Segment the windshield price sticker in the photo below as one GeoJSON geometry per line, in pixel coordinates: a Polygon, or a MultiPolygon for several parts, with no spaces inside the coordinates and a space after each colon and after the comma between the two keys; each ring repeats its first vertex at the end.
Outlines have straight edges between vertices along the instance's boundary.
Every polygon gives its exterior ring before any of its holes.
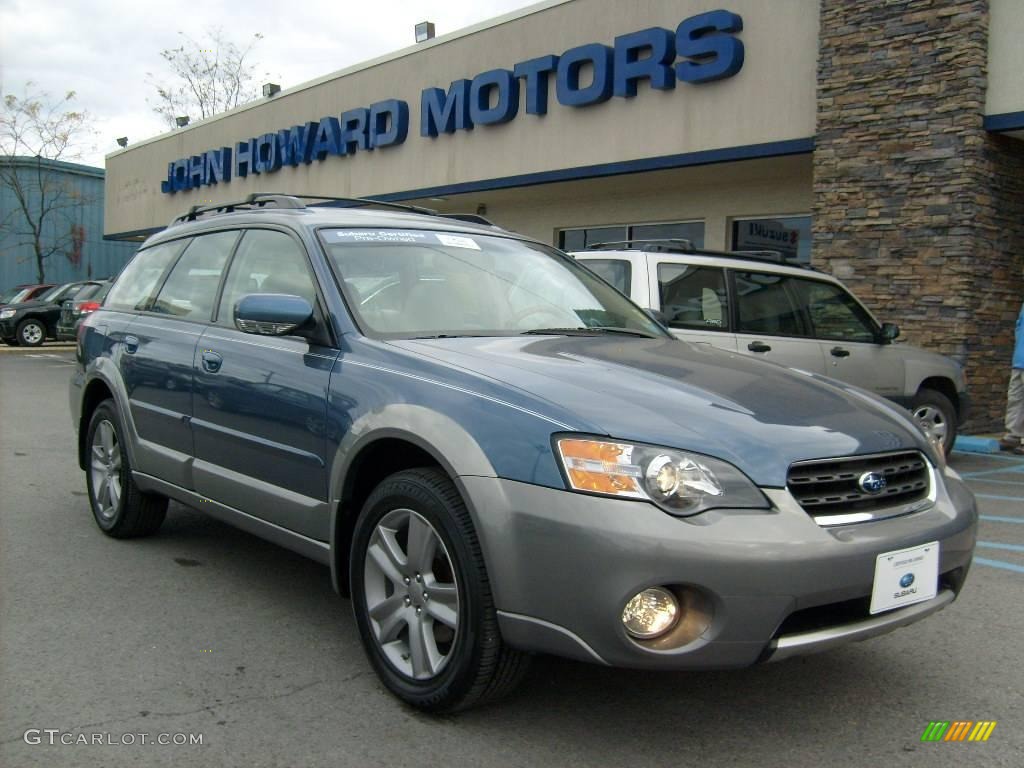
{"type": "Polygon", "coordinates": [[[328,242],[337,243],[351,242],[356,243],[427,243],[429,233],[409,230],[328,230],[323,233],[328,242]]]}
{"type": "Polygon", "coordinates": [[[477,250],[481,250],[479,245],[471,238],[462,236],[443,234],[437,234],[436,236],[439,242],[443,245],[451,247],[463,248],[477,250]]]}

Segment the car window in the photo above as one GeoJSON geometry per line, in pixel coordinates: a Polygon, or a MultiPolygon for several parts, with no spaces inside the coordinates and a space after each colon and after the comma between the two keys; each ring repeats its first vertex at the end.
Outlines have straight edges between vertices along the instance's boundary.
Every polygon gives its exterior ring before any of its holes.
{"type": "Polygon", "coordinates": [[[586,259],[581,262],[628,297],[631,291],[631,274],[632,266],[629,261],[617,259],[586,259]]]}
{"type": "Polygon", "coordinates": [[[238,237],[237,230],[203,235],[194,238],[173,268],[151,308],[153,312],[202,321],[210,319],[223,268],[238,237]]]}
{"type": "Polygon", "coordinates": [[[246,231],[229,269],[217,316],[217,324],[234,327],[234,308],[244,296],[257,293],[275,293],[301,296],[309,301],[312,306],[317,306],[315,286],[304,250],[293,238],[283,232],[256,229],[246,231]]]}
{"type": "Polygon", "coordinates": [[[808,336],[801,314],[799,306],[789,285],[796,280],[790,276],[767,273],[735,271],[735,281],[739,332],[789,336],[808,336]]]}
{"type": "Polygon", "coordinates": [[[664,332],[636,306],[577,262],[542,244],[488,235],[409,230],[324,229],[320,233],[360,325],[389,338],[407,338],[425,335],[506,335],[570,329],[613,328],[638,332],[642,335],[663,336],[664,332]]]}
{"type": "Polygon", "coordinates": [[[124,310],[144,310],[150,301],[162,275],[188,241],[176,241],[147,248],[138,252],[117,277],[108,294],[104,306],[108,308],[124,310]]]}
{"type": "Polygon", "coordinates": [[[661,308],[669,327],[727,330],[729,325],[728,303],[724,271],[719,268],[670,263],[659,263],[657,270],[661,308]]]}
{"type": "Polygon", "coordinates": [[[45,302],[52,302],[61,296],[68,284],[63,285],[55,286],[49,289],[43,294],[37,297],[38,300],[45,302]]]}
{"type": "Polygon", "coordinates": [[[801,303],[806,307],[813,327],[814,336],[823,339],[857,342],[876,342],[876,331],[874,323],[864,310],[849,293],[840,286],[820,281],[795,279],[793,285],[801,303]]]}

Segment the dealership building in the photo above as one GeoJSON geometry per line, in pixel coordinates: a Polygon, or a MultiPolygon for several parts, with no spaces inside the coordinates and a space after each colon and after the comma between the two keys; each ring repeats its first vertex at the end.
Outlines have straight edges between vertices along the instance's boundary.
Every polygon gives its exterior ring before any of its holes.
{"type": "Polygon", "coordinates": [[[240,108],[107,155],[105,238],[142,239],[194,205],[236,200],[261,191],[405,201],[445,211],[481,213],[501,226],[571,250],[613,239],[682,237],[708,249],[773,249],[841,277],[881,319],[898,323],[909,342],[950,355],[965,365],[975,406],[971,428],[997,429],[1003,411],[1016,316],[1024,296],[1024,16],[1020,0],[600,0],[548,0],[506,15],[269,95],[240,108]]]}

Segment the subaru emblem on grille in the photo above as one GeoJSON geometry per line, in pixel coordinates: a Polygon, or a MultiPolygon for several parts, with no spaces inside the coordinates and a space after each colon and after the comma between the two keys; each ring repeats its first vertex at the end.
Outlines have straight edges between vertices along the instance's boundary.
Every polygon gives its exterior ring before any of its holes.
{"type": "Polygon", "coordinates": [[[874,495],[879,493],[886,488],[887,482],[884,476],[876,472],[867,472],[860,476],[858,480],[858,485],[861,490],[869,494],[874,495]]]}

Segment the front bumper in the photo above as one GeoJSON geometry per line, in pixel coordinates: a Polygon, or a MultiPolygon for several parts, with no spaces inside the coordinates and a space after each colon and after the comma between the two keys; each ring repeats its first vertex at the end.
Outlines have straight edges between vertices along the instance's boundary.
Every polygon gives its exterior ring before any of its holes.
{"type": "Polygon", "coordinates": [[[819,527],[784,489],[766,489],[774,507],[767,510],[714,510],[689,518],[674,518],[650,504],[583,495],[494,478],[462,477],[460,481],[474,518],[485,555],[504,639],[514,647],[622,667],[674,669],[743,667],[761,661],[817,651],[883,633],[925,617],[951,603],[964,582],[973,551],[978,517],[973,497],[960,481],[946,476],[938,485],[936,503],[926,510],[895,518],[832,528],[819,527]],[[632,640],[619,621],[625,601],[644,588],[663,585],[698,590],[708,608],[709,624],[698,636],[676,648],[654,648],[632,640]],[[870,617],[867,610],[877,554],[940,541],[940,589],[935,599],[870,617]]]}
{"type": "Polygon", "coordinates": [[[0,320],[0,338],[10,339],[16,336],[17,325],[15,321],[11,319],[7,319],[3,320],[0,320]]]}

